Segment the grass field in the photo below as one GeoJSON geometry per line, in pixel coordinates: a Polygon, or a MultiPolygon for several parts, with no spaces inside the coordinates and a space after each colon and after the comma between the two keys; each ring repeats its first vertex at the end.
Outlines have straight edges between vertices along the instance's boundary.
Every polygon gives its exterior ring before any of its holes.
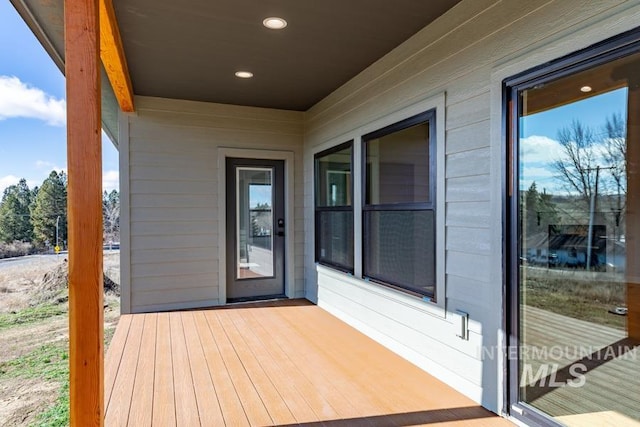
{"type": "MultiPolygon", "coordinates": [[[[35,257],[30,260],[23,260],[15,265],[5,264],[0,266],[0,286],[3,290],[0,294],[0,360],[0,426],[16,426],[61,427],[69,425],[68,312],[66,278],[63,273],[67,270],[64,258],[50,257],[35,257]]],[[[119,317],[119,297],[110,293],[105,295],[105,349],[111,339],[119,317]]],[[[105,254],[105,275],[118,282],[119,253],[105,254]]]]}
{"type": "Polygon", "coordinates": [[[611,281],[611,276],[607,276],[606,273],[593,273],[566,271],[532,267],[523,267],[522,273],[525,278],[525,290],[522,302],[528,305],[571,317],[624,330],[626,326],[626,316],[615,315],[608,311],[615,307],[625,306],[626,284],[620,281],[611,281]]]}

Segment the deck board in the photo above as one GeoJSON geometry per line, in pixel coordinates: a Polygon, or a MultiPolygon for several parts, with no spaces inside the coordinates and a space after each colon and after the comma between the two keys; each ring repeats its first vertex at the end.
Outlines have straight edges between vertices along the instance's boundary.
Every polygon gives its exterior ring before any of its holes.
{"type": "MultiPolygon", "coordinates": [[[[320,328],[317,323],[318,319],[315,312],[311,311],[307,314],[309,320],[308,333],[319,338],[324,342],[329,341],[336,343],[331,346],[316,349],[327,357],[333,359],[345,377],[349,379],[348,383],[355,383],[372,392],[367,396],[382,414],[392,407],[404,409],[408,411],[416,409],[413,404],[424,404],[426,396],[423,384],[416,388],[410,372],[412,365],[395,365],[389,356],[396,356],[391,353],[383,352],[368,352],[367,350],[373,342],[369,338],[350,329],[340,328],[336,318],[327,319],[320,328]],[[379,374],[374,377],[368,372],[373,368],[379,374]],[[346,346],[351,350],[346,353],[339,351],[346,346]],[[398,380],[403,381],[399,389],[398,380]]],[[[295,325],[295,319],[288,316],[292,326],[300,329],[301,325],[295,325]]]]}
{"type": "Polygon", "coordinates": [[[155,359],[157,318],[157,314],[149,314],[144,316],[144,325],[142,333],[137,370],[134,384],[133,393],[136,398],[132,400],[128,420],[129,424],[143,427],[152,425],[153,391],[153,386],[155,370],[155,359]]]}
{"type": "Polygon", "coordinates": [[[201,425],[190,364],[191,363],[186,345],[182,320],[183,316],[188,316],[190,313],[181,313],[175,312],[170,314],[171,344],[171,350],[173,361],[174,383],[176,422],[178,426],[190,426],[201,425]]]}
{"type": "Polygon", "coordinates": [[[129,315],[122,315],[118,323],[118,326],[111,340],[105,359],[105,368],[104,385],[105,391],[104,395],[105,401],[104,405],[106,410],[108,408],[114,384],[120,364],[126,343],[128,334],[133,316],[129,315]]]}
{"type": "Polygon", "coordinates": [[[171,349],[171,332],[168,313],[162,313],[157,315],[156,329],[156,345],[155,356],[154,389],[153,406],[148,410],[152,411],[152,425],[176,426],[176,414],[174,388],[173,367],[173,363],[171,349]]]}
{"type": "MultiPolygon", "coordinates": [[[[337,345],[317,345],[322,342],[326,343],[324,336],[310,329],[303,334],[297,321],[288,316],[285,307],[285,311],[276,310],[275,313],[280,316],[279,323],[284,326],[274,339],[279,339],[282,345],[294,346],[302,349],[300,358],[296,360],[301,370],[309,370],[306,374],[314,387],[322,393],[341,418],[356,418],[360,411],[365,411],[373,415],[384,416],[390,408],[385,408],[376,403],[373,394],[364,392],[363,385],[353,380],[354,371],[362,371],[365,366],[361,363],[352,366],[351,371],[342,369],[340,357],[329,357],[334,350],[346,347],[337,345]],[[312,365],[316,369],[310,370],[305,368],[312,365]]],[[[309,318],[309,329],[315,319],[309,318]]],[[[267,318],[263,322],[268,322],[277,323],[267,318]]],[[[393,421],[387,420],[387,425],[393,425],[393,421]]],[[[342,356],[348,357],[349,353],[342,356]]]]}
{"type": "Polygon", "coordinates": [[[228,337],[234,344],[234,348],[238,357],[239,357],[250,380],[253,384],[260,398],[263,403],[268,402],[265,408],[275,425],[283,425],[297,422],[285,402],[256,358],[253,351],[249,348],[242,336],[250,331],[239,331],[228,314],[228,311],[219,311],[218,316],[222,326],[226,332],[228,337]]]}
{"type": "Polygon", "coordinates": [[[584,386],[575,388],[566,386],[532,389],[532,399],[528,399],[533,406],[561,419],[565,424],[586,425],[584,414],[593,414],[594,421],[592,425],[600,425],[601,420],[609,415],[616,425],[640,426],[640,348],[635,347],[626,341],[626,331],[584,321],[526,305],[523,309],[527,326],[527,331],[523,343],[525,347],[535,347],[539,349],[555,349],[548,359],[536,357],[531,353],[527,361],[532,367],[535,373],[542,364],[557,365],[559,369],[570,367],[577,362],[590,367],[586,373],[584,386]],[[604,361],[597,362],[598,357],[594,357],[595,363],[588,358],[593,353],[600,356],[607,355],[608,346],[630,348],[628,352],[604,361]],[[583,358],[583,353],[589,356],[583,358]]]}
{"type": "Polygon", "coordinates": [[[110,425],[127,425],[128,421],[129,411],[132,399],[134,384],[137,372],[138,358],[141,343],[145,317],[142,316],[138,317],[133,317],[122,355],[122,359],[119,366],[118,373],[115,379],[112,393],[109,405],[106,409],[105,414],[105,424],[110,425]]]}
{"type": "Polygon", "coordinates": [[[184,313],[182,317],[183,321],[183,326],[189,354],[190,363],[200,420],[203,426],[207,426],[224,425],[224,420],[215,388],[208,371],[207,363],[203,347],[197,329],[193,313],[184,313]]]}
{"type": "Polygon", "coordinates": [[[357,410],[350,402],[349,395],[340,389],[340,385],[344,380],[343,376],[337,375],[335,366],[332,360],[319,356],[315,344],[315,340],[306,339],[294,330],[290,324],[277,318],[277,309],[273,309],[268,313],[263,310],[250,312],[257,320],[256,324],[260,324],[266,334],[270,334],[271,340],[280,347],[283,352],[288,354],[298,374],[304,376],[307,381],[300,383],[301,391],[308,396],[309,401],[316,413],[324,419],[331,419],[336,418],[341,419],[357,417],[357,410]],[[290,353],[291,349],[296,349],[297,357],[291,357],[290,353]]]}
{"type": "Polygon", "coordinates": [[[242,336],[255,357],[267,374],[294,417],[297,423],[307,423],[316,422],[320,419],[315,413],[302,392],[305,387],[300,387],[301,375],[292,375],[292,370],[296,369],[286,355],[279,355],[272,347],[269,339],[264,340],[257,331],[259,325],[250,324],[247,316],[230,310],[229,314],[237,328],[243,332],[242,336]]]}
{"type": "Polygon", "coordinates": [[[306,425],[391,426],[395,425],[504,426],[512,424],[493,414],[316,306],[300,300],[235,306],[216,309],[123,316],[107,356],[106,388],[105,399],[107,406],[105,426],[119,426],[306,425]]]}
{"type": "Polygon", "coordinates": [[[245,426],[249,425],[247,418],[231,378],[222,358],[221,354],[204,312],[195,312],[196,320],[196,326],[200,335],[210,375],[213,383],[216,388],[218,400],[226,424],[232,424],[240,426],[245,426]]]}
{"type": "Polygon", "coordinates": [[[206,314],[209,325],[214,334],[225,365],[228,371],[246,415],[251,425],[272,425],[273,421],[270,416],[253,383],[249,377],[239,357],[220,320],[219,312],[210,311],[206,314]]]}

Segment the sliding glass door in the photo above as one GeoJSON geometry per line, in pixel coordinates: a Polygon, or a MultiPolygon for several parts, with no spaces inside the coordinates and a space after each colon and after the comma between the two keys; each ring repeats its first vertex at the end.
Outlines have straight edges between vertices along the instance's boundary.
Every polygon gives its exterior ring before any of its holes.
{"type": "Polygon", "coordinates": [[[510,272],[512,334],[510,372],[512,414],[528,420],[566,425],[640,425],[640,190],[640,54],[636,44],[626,39],[601,46],[510,81],[510,146],[512,178],[510,228],[511,241],[510,272]]]}

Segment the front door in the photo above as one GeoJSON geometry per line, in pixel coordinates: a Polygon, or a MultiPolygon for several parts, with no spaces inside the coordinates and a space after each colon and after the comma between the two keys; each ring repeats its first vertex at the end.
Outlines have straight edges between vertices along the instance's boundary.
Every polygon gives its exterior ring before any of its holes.
{"type": "Polygon", "coordinates": [[[226,244],[227,256],[227,302],[235,302],[284,296],[285,221],[284,212],[284,160],[269,160],[228,158],[226,164],[226,226],[227,240],[226,244]]]}

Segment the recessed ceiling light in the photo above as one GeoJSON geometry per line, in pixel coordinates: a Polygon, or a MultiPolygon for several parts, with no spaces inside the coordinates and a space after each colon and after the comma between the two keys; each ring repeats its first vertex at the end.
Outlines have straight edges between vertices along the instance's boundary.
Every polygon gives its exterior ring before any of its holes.
{"type": "Polygon", "coordinates": [[[587,85],[583,86],[580,89],[582,92],[587,93],[592,91],[592,87],[587,85]]]}
{"type": "Polygon", "coordinates": [[[268,17],[263,20],[263,25],[268,28],[277,30],[285,28],[287,26],[287,22],[283,19],[278,17],[268,17]]]}
{"type": "Polygon", "coordinates": [[[235,76],[239,78],[248,79],[253,77],[253,73],[248,71],[237,71],[236,73],[235,71],[235,76]]]}

